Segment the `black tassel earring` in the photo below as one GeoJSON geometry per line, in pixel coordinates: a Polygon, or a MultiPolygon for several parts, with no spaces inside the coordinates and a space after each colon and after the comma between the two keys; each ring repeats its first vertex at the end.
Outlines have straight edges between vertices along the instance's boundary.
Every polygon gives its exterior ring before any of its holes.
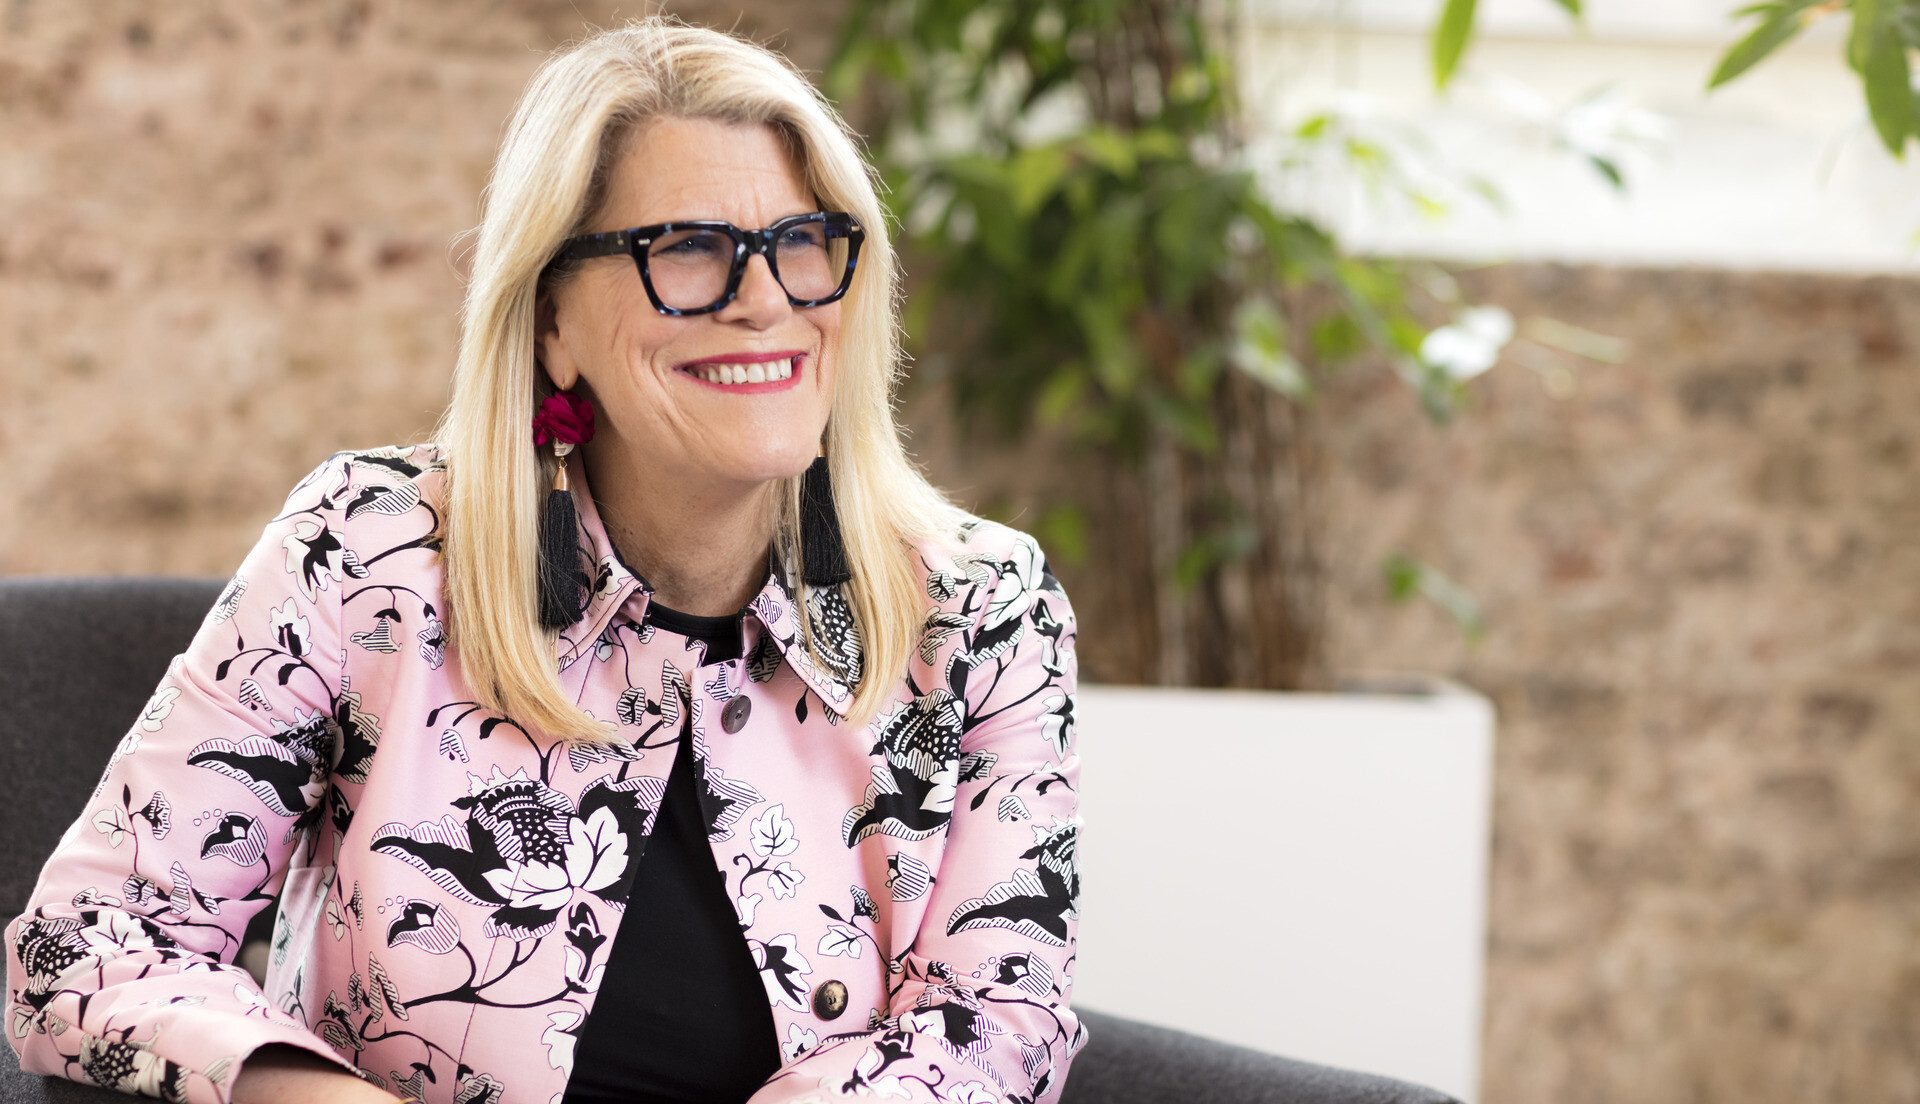
{"type": "Polygon", "coordinates": [[[593,435],[593,409],[589,402],[563,392],[547,398],[534,418],[535,446],[552,441],[554,453],[559,462],[553,487],[549,492],[541,512],[539,538],[539,617],[543,629],[562,629],[577,622],[585,605],[583,594],[586,581],[579,570],[578,513],[571,496],[566,459],[576,445],[588,443],[593,435]]]}
{"type": "Polygon", "coordinates": [[[852,578],[846,557],[842,535],[834,503],[831,479],[826,456],[815,458],[803,477],[801,490],[800,519],[804,580],[808,586],[817,587],[836,585],[852,578]]]}

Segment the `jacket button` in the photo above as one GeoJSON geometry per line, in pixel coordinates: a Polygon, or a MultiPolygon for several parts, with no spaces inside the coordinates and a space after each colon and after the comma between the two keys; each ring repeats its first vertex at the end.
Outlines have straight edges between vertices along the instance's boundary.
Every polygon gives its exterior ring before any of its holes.
{"type": "Polygon", "coordinates": [[[751,712],[751,702],[744,693],[736,693],[723,708],[721,715],[721,725],[728,734],[738,733],[744,726],[751,712]]]}
{"type": "Polygon", "coordinates": [[[812,995],[812,1007],[816,1015],[823,1020],[834,1020],[845,1012],[848,1004],[848,992],[846,986],[839,980],[828,980],[817,986],[812,995]]]}

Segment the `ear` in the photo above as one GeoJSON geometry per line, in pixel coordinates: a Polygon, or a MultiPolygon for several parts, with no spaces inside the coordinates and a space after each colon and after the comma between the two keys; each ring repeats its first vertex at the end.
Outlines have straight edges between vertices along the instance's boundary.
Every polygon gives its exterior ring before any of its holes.
{"type": "Polygon", "coordinates": [[[556,388],[561,391],[570,390],[579,379],[578,367],[568,347],[558,319],[560,307],[556,296],[552,290],[543,290],[537,296],[534,310],[536,362],[543,368],[556,388]]]}

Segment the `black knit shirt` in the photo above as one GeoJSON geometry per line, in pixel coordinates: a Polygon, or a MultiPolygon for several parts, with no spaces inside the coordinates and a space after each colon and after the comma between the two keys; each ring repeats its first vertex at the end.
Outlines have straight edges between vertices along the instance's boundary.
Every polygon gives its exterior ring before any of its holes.
{"type": "MultiPolygon", "coordinates": [[[[624,917],[612,946],[596,1002],[579,1041],[564,1104],[741,1104],[777,1070],[781,1057],[769,1001],[706,835],[693,764],[688,717],[684,720],[658,818],[640,862],[624,917]]],[[[653,604],[646,619],[658,628],[705,644],[707,664],[738,659],[741,646],[740,617],[693,617],[653,604]]]]}

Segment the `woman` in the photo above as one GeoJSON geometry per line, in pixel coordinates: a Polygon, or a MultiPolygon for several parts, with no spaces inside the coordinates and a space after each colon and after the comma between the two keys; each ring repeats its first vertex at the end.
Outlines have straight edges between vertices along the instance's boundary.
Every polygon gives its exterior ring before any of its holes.
{"type": "Polygon", "coordinates": [[[797,1101],[872,1094],[962,1102],[1051,1100],[1084,1033],[1067,1007],[1076,911],[1073,615],[1030,538],[955,512],[909,466],[891,420],[896,282],[882,211],[848,134],[809,85],[771,53],[719,34],[652,20],[599,36],[549,59],[517,108],[486,196],[452,402],[437,445],[336,455],[297,487],[113,758],[100,787],[47,866],[27,913],[9,926],[9,1034],[27,1068],[170,1099],[260,1101],[797,1101]],[[249,919],[279,895],[265,993],[232,962],[249,919]]]}

